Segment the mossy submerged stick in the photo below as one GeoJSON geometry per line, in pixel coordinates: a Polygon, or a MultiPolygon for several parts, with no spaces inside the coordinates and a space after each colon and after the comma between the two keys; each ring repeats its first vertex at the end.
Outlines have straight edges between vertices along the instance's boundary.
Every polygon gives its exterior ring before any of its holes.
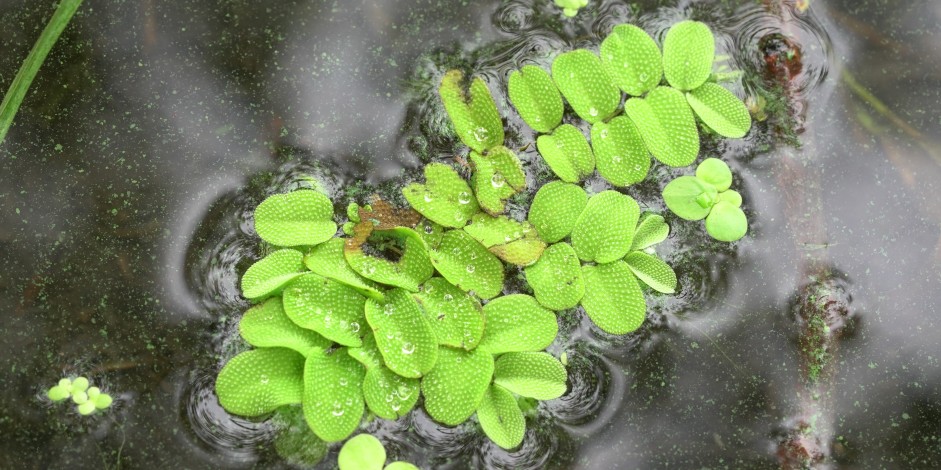
{"type": "Polygon", "coordinates": [[[0,144],[4,141],[7,132],[32,82],[51,49],[71,19],[83,0],[62,0],[27,57],[11,84],[0,106],[0,144]]]}

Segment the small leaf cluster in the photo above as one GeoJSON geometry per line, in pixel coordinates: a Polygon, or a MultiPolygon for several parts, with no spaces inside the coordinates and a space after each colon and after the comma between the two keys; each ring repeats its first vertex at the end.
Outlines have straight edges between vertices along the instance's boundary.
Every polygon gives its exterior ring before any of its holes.
{"type": "Polygon", "coordinates": [[[416,466],[408,462],[398,461],[385,465],[386,459],[386,451],[381,442],[375,437],[369,434],[359,434],[346,442],[342,447],[338,456],[338,462],[339,470],[419,470],[416,466]]]}
{"type": "Polygon", "coordinates": [[[88,415],[100,410],[104,410],[110,407],[113,401],[112,397],[108,394],[103,392],[97,387],[91,386],[89,381],[86,377],[80,376],[74,379],[66,378],[61,379],[58,384],[50,388],[46,394],[49,399],[55,402],[60,402],[71,398],[76,407],[78,412],[83,416],[88,415]]]}
{"type": "Polygon", "coordinates": [[[693,221],[705,219],[706,229],[710,236],[720,241],[733,242],[743,237],[747,231],[747,219],[740,207],[742,202],[741,196],[737,191],[730,189],[732,182],[732,172],[726,163],[716,158],[706,158],[697,168],[694,176],[682,176],[670,182],[663,190],[664,201],[669,209],[681,218],[693,221]]]}
{"type": "Polygon", "coordinates": [[[696,117],[703,126],[724,137],[742,138],[751,128],[751,118],[746,107],[734,94],[710,80],[715,53],[715,39],[706,24],[686,20],[673,25],[664,38],[662,51],[644,30],[629,24],[617,25],[600,46],[600,56],[582,48],[557,55],[551,66],[551,75],[538,66],[528,65],[511,74],[508,85],[509,98],[525,122],[540,134],[536,142],[539,153],[558,178],[569,183],[577,183],[596,172],[615,187],[625,187],[645,180],[651,166],[651,156],[671,168],[691,165],[699,155],[700,141],[696,117]],[[590,142],[580,130],[571,124],[562,124],[564,105],[562,97],[576,114],[591,125],[590,142]],[[627,97],[621,113],[622,91],[627,97]]]}
{"type": "Polygon", "coordinates": [[[586,7],[588,4],[588,0],[554,0],[554,2],[558,7],[562,8],[565,16],[569,17],[573,17],[577,15],[579,9],[586,7]]]}

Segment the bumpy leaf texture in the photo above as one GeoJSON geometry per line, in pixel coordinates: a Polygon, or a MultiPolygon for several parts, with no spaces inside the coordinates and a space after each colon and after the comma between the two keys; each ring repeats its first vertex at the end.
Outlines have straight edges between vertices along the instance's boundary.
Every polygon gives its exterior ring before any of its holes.
{"type": "Polygon", "coordinates": [[[710,75],[715,54],[715,42],[711,31],[704,23],[686,20],[675,24],[668,30],[663,43],[663,64],[665,77],[672,87],[685,91],[696,89],[706,82],[710,75]]]}
{"type": "Polygon", "coordinates": [[[256,208],[254,215],[255,230],[262,239],[276,246],[286,246],[315,245],[328,240],[337,232],[337,226],[333,220],[333,204],[327,196],[319,192],[311,190],[300,190],[289,193],[274,195],[267,198],[256,208]]]}
{"type": "Polygon", "coordinates": [[[720,135],[731,138],[740,138],[745,136],[751,127],[751,117],[748,110],[742,101],[728,90],[715,83],[704,83],[703,85],[687,93],[687,101],[692,108],[704,123],[720,135]]]}
{"type": "Polygon", "coordinates": [[[644,98],[631,98],[625,104],[625,112],[637,127],[650,153],[664,164],[675,167],[687,166],[694,162],[700,150],[699,135],[694,116],[683,94],[671,87],[657,87],[644,98]]]}
{"type": "Polygon", "coordinates": [[[525,272],[527,281],[533,289],[535,297],[540,304],[552,310],[562,310],[575,307],[584,295],[585,287],[581,274],[581,269],[578,257],[570,245],[562,242],[549,247],[535,264],[526,268],[525,272]]]}
{"type": "Polygon", "coordinates": [[[285,285],[306,273],[303,262],[303,254],[299,251],[291,249],[284,249],[273,252],[247,269],[241,280],[242,295],[249,299],[258,299],[273,295],[277,295],[285,285]]]}
{"type": "Polygon", "coordinates": [[[525,418],[515,398],[511,393],[499,385],[494,384],[489,387],[477,411],[478,418],[485,433],[492,441],[502,448],[507,449],[512,449],[520,445],[525,435],[525,418]]]}
{"type": "Polygon", "coordinates": [[[595,158],[587,140],[580,130],[569,124],[565,124],[557,128],[552,134],[542,135],[537,138],[537,148],[540,154],[552,170],[561,180],[571,183],[575,183],[592,174],[595,167],[595,158]]]}
{"type": "Polygon", "coordinates": [[[245,313],[238,324],[241,336],[250,344],[257,347],[282,347],[295,350],[305,356],[315,350],[323,351],[331,346],[332,342],[310,329],[301,328],[288,317],[283,309],[281,298],[272,298],[259,305],[254,306],[245,313]]]}
{"type": "Polygon", "coordinates": [[[324,441],[333,442],[344,440],[354,432],[360,423],[365,407],[363,395],[363,381],[365,374],[365,368],[349,356],[343,347],[334,351],[331,355],[315,354],[308,357],[303,370],[304,389],[303,396],[303,409],[306,420],[316,435],[324,441]]]}
{"type": "Polygon", "coordinates": [[[580,260],[601,263],[608,263],[624,257],[628,252],[633,240],[633,235],[639,216],[639,207],[636,201],[631,197],[612,190],[607,190],[592,196],[584,210],[577,220],[571,236],[573,247],[580,260]]]}
{"type": "Polygon", "coordinates": [[[552,76],[562,94],[576,113],[584,120],[590,123],[602,121],[612,116],[620,103],[621,97],[620,91],[612,82],[598,57],[592,52],[583,49],[579,49],[561,54],[554,59],[552,66],[552,76]]]}
{"type": "Polygon", "coordinates": [[[439,92],[445,108],[451,119],[457,133],[462,142],[476,152],[483,152],[489,149],[502,144],[504,139],[504,133],[502,120],[487,86],[482,79],[475,77],[466,93],[463,87],[463,73],[458,70],[451,70],[445,74],[442,80],[439,92]]]}
{"type": "Polygon", "coordinates": [[[452,168],[448,165],[440,163],[432,163],[425,166],[424,172],[426,180],[425,184],[413,183],[403,188],[403,193],[406,199],[413,208],[427,218],[443,226],[447,227],[462,228],[479,209],[478,202],[467,182],[452,168]]]}
{"type": "Polygon", "coordinates": [[[507,199],[520,192],[526,188],[526,179],[520,160],[512,151],[501,145],[490,150],[487,154],[471,153],[470,157],[475,170],[471,180],[480,208],[492,215],[497,215],[504,212],[507,199]]]}
{"type": "Polygon", "coordinates": [[[230,413],[250,417],[262,415],[282,406],[301,402],[303,391],[304,356],[293,350],[284,348],[261,348],[244,352],[231,359],[220,372],[216,380],[215,389],[221,406],[230,413]]]}
{"type": "Polygon", "coordinates": [[[663,68],[660,49],[650,36],[643,30],[634,25],[624,24],[615,27],[610,34],[602,43],[600,47],[600,56],[604,68],[614,83],[629,95],[640,96],[657,86],[661,82],[663,68]]]}
{"type": "Polygon", "coordinates": [[[559,91],[547,72],[538,66],[528,65],[517,71],[512,72],[509,78],[508,87],[509,98],[525,122],[537,132],[546,133],[550,132],[561,123],[563,112],[563,103],[559,91]]]}
{"type": "Polygon", "coordinates": [[[555,314],[540,305],[533,297],[523,294],[511,294],[494,299],[483,307],[486,323],[483,337],[478,348],[486,350],[495,355],[510,352],[540,351],[546,348],[553,342],[558,332],[558,324],[555,314]]]}
{"type": "Polygon", "coordinates": [[[395,289],[386,293],[385,303],[369,300],[366,304],[366,318],[373,332],[377,346],[387,367],[397,374],[406,377],[417,378],[429,372],[437,360],[438,345],[432,326],[410,293],[402,289],[395,289]]]}
{"type": "Polygon", "coordinates": [[[477,409],[491,381],[494,369],[494,360],[492,354],[482,349],[467,351],[441,347],[439,351],[439,359],[434,369],[422,379],[421,388],[424,399],[424,407],[432,418],[445,425],[455,426],[469,419],[477,409]]]}
{"type": "Polygon", "coordinates": [[[431,251],[431,260],[438,272],[451,283],[465,291],[474,291],[479,298],[488,299],[498,296],[503,288],[504,274],[503,265],[499,259],[482,245],[463,230],[452,230],[445,233],[436,249],[431,251]]]}
{"type": "Polygon", "coordinates": [[[293,322],[301,327],[315,331],[326,338],[346,346],[358,346],[362,345],[361,336],[365,331],[364,305],[367,300],[354,289],[343,284],[313,274],[309,274],[298,279],[285,288],[283,299],[284,311],[293,322]]]}
{"type": "Polygon", "coordinates": [[[423,284],[421,291],[415,295],[436,336],[438,344],[448,346],[470,350],[476,347],[479,343],[483,334],[484,326],[484,319],[481,306],[478,301],[442,278],[434,277],[423,284]]]}
{"type": "Polygon", "coordinates": [[[588,202],[588,194],[578,185],[556,181],[545,184],[537,192],[529,209],[528,220],[536,229],[540,237],[548,243],[555,243],[569,236],[576,223],[579,216],[584,210],[588,202]]]}
{"type": "Polygon", "coordinates": [[[585,295],[581,301],[586,313],[596,326],[608,333],[618,335],[633,332],[642,325],[646,314],[646,303],[641,290],[632,272],[626,263],[620,260],[612,263],[582,266],[586,289],[585,295]]]}
{"type": "Polygon", "coordinates": [[[639,131],[631,119],[626,116],[617,116],[607,123],[603,122],[596,123],[591,129],[592,142],[598,173],[614,186],[628,186],[641,181],[646,177],[651,164],[650,155],[639,131]]]}
{"type": "Polygon", "coordinates": [[[675,293],[677,285],[677,280],[676,275],[672,268],[657,257],[639,251],[630,253],[630,254],[624,259],[634,274],[642,281],[656,291],[669,294],[675,293]]]}
{"type": "Polygon", "coordinates": [[[498,358],[495,364],[494,383],[503,387],[515,394],[540,400],[549,400],[558,398],[564,394],[567,388],[567,375],[564,366],[555,358],[544,352],[517,352],[504,354],[498,358]]]}

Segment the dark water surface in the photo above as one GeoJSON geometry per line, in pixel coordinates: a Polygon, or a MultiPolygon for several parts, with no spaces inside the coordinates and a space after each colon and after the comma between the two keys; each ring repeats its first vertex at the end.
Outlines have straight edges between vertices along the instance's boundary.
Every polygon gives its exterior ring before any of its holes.
{"type": "MultiPolygon", "coordinates": [[[[553,353],[567,352],[570,365],[570,393],[540,406],[521,449],[509,453],[489,444],[472,422],[455,429],[438,426],[419,410],[403,420],[363,426],[383,439],[392,456],[433,468],[773,468],[811,465],[820,468],[941,468],[941,115],[941,4],[935,1],[811,0],[809,12],[797,13],[791,1],[592,1],[575,21],[565,20],[549,1],[230,1],[86,0],[37,77],[0,152],[0,421],[0,468],[286,468],[271,447],[273,426],[230,417],[218,405],[211,389],[219,366],[241,346],[233,327],[248,304],[238,294],[238,276],[261,253],[251,229],[251,210],[265,195],[321,181],[340,201],[376,192],[391,194],[427,160],[449,158],[461,148],[449,134],[433,89],[445,68],[464,67],[487,79],[507,121],[509,146],[522,149],[535,137],[506,105],[506,74],[526,62],[547,66],[558,51],[595,45],[618,23],[629,21],[656,35],[686,16],[710,23],[731,66],[746,72],[740,96],[767,96],[769,118],[740,141],[705,141],[704,155],[721,155],[734,169],[752,232],[732,247],[709,242],[700,225],[669,219],[674,232],[660,251],[676,268],[682,286],[678,297],[649,297],[648,325],[626,338],[606,336],[575,312],[564,313],[553,353]],[[87,419],[43,399],[44,391],[62,376],[86,374],[117,398],[111,411],[87,419]],[[822,297],[827,300],[826,356],[819,381],[809,384],[808,316],[822,297]],[[781,59],[775,63],[774,50],[800,50],[799,66],[781,59]],[[793,458],[804,451],[819,452],[796,464],[793,458]]],[[[6,88],[52,10],[51,2],[0,0],[0,86],[6,88]]],[[[627,190],[651,210],[663,210],[658,190],[679,171],[655,166],[648,181],[627,190]]],[[[534,184],[546,170],[535,151],[520,151],[534,184]]]]}

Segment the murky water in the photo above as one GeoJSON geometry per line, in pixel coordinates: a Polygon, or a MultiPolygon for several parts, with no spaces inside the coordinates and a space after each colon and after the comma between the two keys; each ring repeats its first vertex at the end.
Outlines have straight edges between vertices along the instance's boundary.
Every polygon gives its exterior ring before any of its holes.
{"type": "MultiPolygon", "coordinates": [[[[472,422],[453,429],[437,425],[420,410],[397,422],[372,422],[363,428],[381,437],[392,455],[431,468],[794,468],[941,468],[941,205],[941,47],[941,7],[934,1],[811,0],[808,12],[798,13],[792,1],[596,1],[575,21],[563,20],[550,1],[440,1],[184,2],[87,0],[40,73],[0,153],[0,445],[0,468],[209,468],[288,467],[272,449],[273,426],[228,416],[212,394],[215,373],[242,346],[233,328],[248,304],[238,295],[238,274],[261,255],[251,229],[251,209],[268,194],[321,181],[340,199],[392,193],[427,160],[451,158],[459,147],[449,135],[434,90],[441,70],[460,66],[486,78],[507,120],[509,146],[522,149],[534,136],[509,107],[504,92],[508,72],[525,63],[548,65],[557,50],[595,46],[615,24],[630,21],[657,35],[685,16],[705,21],[717,32],[719,51],[746,74],[739,93],[766,97],[768,118],[743,141],[705,141],[704,154],[721,156],[732,165],[751,223],[751,236],[731,247],[710,243],[696,224],[671,223],[675,231],[659,251],[676,267],[682,289],[677,297],[649,298],[648,325],[628,337],[605,336],[575,311],[561,314],[560,337],[551,349],[569,355],[571,390],[560,399],[543,403],[530,419],[523,447],[510,453],[490,444],[472,422]],[[110,412],[87,419],[43,401],[42,392],[64,375],[84,373],[115,394],[110,412]],[[819,381],[809,385],[808,347],[827,353],[819,381]],[[831,332],[811,341],[815,320],[827,322],[831,332]]],[[[0,83],[5,89],[51,10],[47,2],[0,0],[0,83]]],[[[648,181],[628,189],[643,205],[662,210],[658,190],[675,171],[655,166],[648,181]]],[[[520,152],[533,185],[545,176],[546,168],[531,146],[520,152]]]]}

